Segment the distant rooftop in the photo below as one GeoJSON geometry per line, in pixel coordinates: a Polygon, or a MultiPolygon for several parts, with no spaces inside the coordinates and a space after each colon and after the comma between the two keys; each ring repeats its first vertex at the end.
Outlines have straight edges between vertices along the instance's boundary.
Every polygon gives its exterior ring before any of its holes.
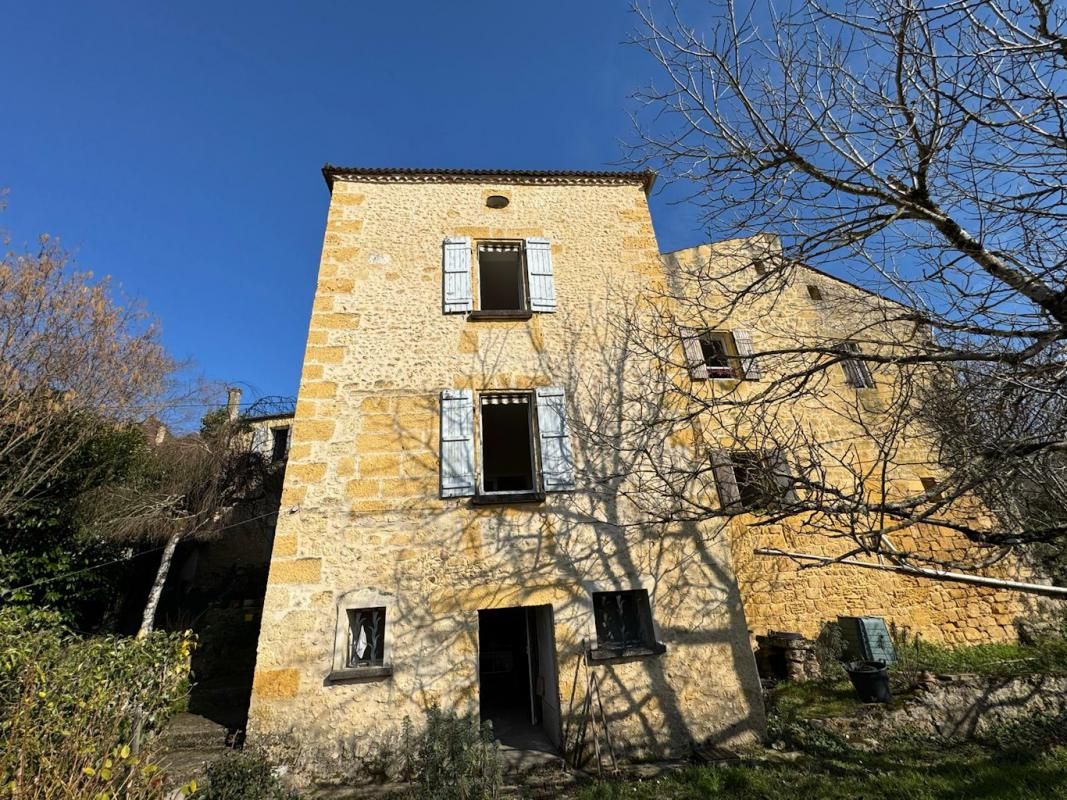
{"type": "Polygon", "coordinates": [[[656,178],[656,173],[652,171],[544,170],[433,168],[344,167],[327,164],[322,167],[323,176],[331,190],[336,179],[365,178],[400,182],[416,180],[439,182],[498,180],[510,183],[550,184],[555,183],[598,184],[640,183],[646,194],[650,192],[656,178]]]}

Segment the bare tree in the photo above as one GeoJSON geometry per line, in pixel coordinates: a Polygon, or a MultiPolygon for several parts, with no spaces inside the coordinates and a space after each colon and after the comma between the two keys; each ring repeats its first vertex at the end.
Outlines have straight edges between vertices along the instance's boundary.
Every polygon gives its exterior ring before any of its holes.
{"type": "Polygon", "coordinates": [[[651,298],[639,340],[660,366],[645,376],[646,401],[635,423],[660,432],[661,452],[648,452],[646,483],[658,488],[662,514],[692,519],[750,513],[753,504],[722,497],[730,446],[771,455],[749,466],[764,477],[744,482],[750,493],[766,483],[760,526],[791,519],[803,532],[846,542],[835,558],[874,553],[899,564],[946,568],[990,565],[1018,546],[1063,540],[1067,517],[1018,507],[1036,498],[1016,492],[1017,481],[1063,486],[1067,433],[1064,398],[1067,301],[1067,11],[1045,0],[862,0],[856,3],[801,0],[782,9],[764,2],[741,14],[730,0],[703,3],[635,6],[641,28],[636,38],[661,66],[659,83],[641,92],[639,159],[685,187],[704,215],[710,238],[734,241],[669,260],[672,282],[660,298],[651,298]],[[753,367],[760,378],[713,390],[676,379],[693,361],[677,344],[741,318],[758,330],[752,345],[729,354],[740,378],[753,367]],[[814,280],[812,320],[783,319],[781,308],[796,308],[797,288],[814,280]],[[704,445],[696,459],[681,458],[670,442],[687,426],[704,445]],[[864,292],[812,271],[820,266],[855,282],[864,292]],[[964,548],[933,546],[946,537],[962,538],[964,548]],[[935,480],[919,489],[913,485],[924,473],[935,480]]]}
{"type": "Polygon", "coordinates": [[[182,541],[214,537],[237,525],[275,513],[280,492],[281,470],[271,465],[267,457],[255,449],[247,421],[222,408],[205,416],[200,433],[168,438],[146,450],[145,463],[126,484],[108,487],[95,498],[94,521],[103,535],[124,540],[163,542],[161,559],[147,599],[138,636],[145,636],[153,630],[156,614],[175,551],[182,541]]]}
{"type": "Polygon", "coordinates": [[[6,252],[0,260],[0,518],[28,503],[57,475],[66,461],[97,433],[98,426],[144,418],[148,404],[158,399],[173,365],[159,342],[157,328],[138,306],[118,303],[107,280],[94,280],[90,273],[71,271],[69,255],[45,236],[35,252],[6,252]]]}

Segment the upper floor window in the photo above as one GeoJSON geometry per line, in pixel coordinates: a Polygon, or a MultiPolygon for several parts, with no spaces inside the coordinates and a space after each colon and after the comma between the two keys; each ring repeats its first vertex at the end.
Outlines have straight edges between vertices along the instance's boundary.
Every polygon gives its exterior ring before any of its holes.
{"type": "Polygon", "coordinates": [[[478,242],[478,301],[479,311],[521,311],[528,310],[523,247],[520,241],[508,242],[478,242]]]}
{"type": "Polygon", "coordinates": [[[565,413],[565,396],[562,389],[546,387],[530,392],[486,392],[478,395],[477,405],[472,390],[446,390],[441,397],[441,493],[443,497],[475,496],[477,502],[502,502],[543,499],[543,492],[571,490],[575,487],[573,459],[565,413]]]}
{"type": "Polygon", "coordinates": [[[786,460],[781,450],[753,451],[714,451],[711,455],[713,471],[722,506],[726,511],[762,511],[779,507],[783,504],[795,502],[794,480],[786,460]]]}
{"type": "Polygon", "coordinates": [[[443,309],[445,313],[469,313],[474,318],[506,318],[525,317],[538,312],[554,312],[556,308],[555,284],[550,241],[544,238],[532,237],[520,240],[480,240],[476,243],[469,237],[447,237],[443,244],[443,309]]]}
{"type": "Polygon", "coordinates": [[[849,357],[859,355],[861,351],[859,344],[853,341],[845,341],[836,346],[835,350],[846,357],[841,362],[847,384],[856,388],[872,388],[876,385],[867,362],[859,358],[849,357]]]}
{"type": "Polygon", "coordinates": [[[276,462],[286,459],[288,453],[290,429],[288,426],[271,428],[272,443],[271,444],[271,461],[276,462]]]}
{"type": "Polygon", "coordinates": [[[751,335],[746,330],[722,331],[700,331],[692,329],[682,329],[683,348],[691,378],[695,380],[723,379],[750,380],[760,380],[760,371],[755,358],[751,335]]]}

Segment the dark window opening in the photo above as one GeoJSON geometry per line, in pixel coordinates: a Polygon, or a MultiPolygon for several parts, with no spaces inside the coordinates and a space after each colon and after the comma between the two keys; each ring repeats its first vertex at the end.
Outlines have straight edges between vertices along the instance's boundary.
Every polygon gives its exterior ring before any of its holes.
{"type": "Polygon", "coordinates": [[[735,375],[726,335],[709,333],[700,336],[700,343],[702,355],[709,378],[733,378],[735,375]]]}
{"type": "Polygon", "coordinates": [[[592,594],[598,648],[608,650],[623,650],[633,648],[646,648],[656,646],[648,594],[645,589],[636,590],[613,592],[596,592],[592,594]]]}
{"type": "Polygon", "coordinates": [[[526,309],[526,297],[522,250],[518,243],[503,243],[499,245],[486,243],[479,245],[478,257],[479,261],[479,287],[480,309],[486,311],[518,311],[526,309]]]}
{"type": "Polygon", "coordinates": [[[762,260],[756,260],[753,264],[756,274],[760,276],[766,275],[768,271],[765,262],[762,260]]]}
{"type": "Polygon", "coordinates": [[[349,668],[381,666],[384,664],[384,644],[386,607],[374,607],[372,608],[351,609],[347,610],[349,626],[349,643],[347,657],[345,666],[349,668]]]}
{"type": "Polygon", "coordinates": [[[481,404],[482,480],[482,492],[489,493],[532,492],[535,488],[533,458],[531,409],[530,396],[525,394],[483,395],[481,404]]]}
{"type": "Polygon", "coordinates": [[[741,506],[746,510],[756,510],[765,509],[772,506],[781,499],[783,493],[776,480],[770,461],[763,453],[747,452],[732,452],[731,457],[741,506]]]}
{"type": "Polygon", "coordinates": [[[289,434],[290,429],[287,427],[281,427],[271,429],[272,440],[271,462],[283,460],[287,457],[289,434]]]}
{"type": "MultiPolygon", "coordinates": [[[[855,358],[845,358],[841,363],[848,385],[857,388],[873,388],[875,384],[869,366],[865,361],[855,358]]],[[[855,342],[848,341],[840,344],[836,347],[837,352],[846,355],[861,354],[860,346],[855,342]]]]}
{"type": "Polygon", "coordinates": [[[810,299],[814,301],[819,301],[823,300],[823,296],[821,291],[818,286],[809,284],[807,287],[807,291],[810,299]]]}

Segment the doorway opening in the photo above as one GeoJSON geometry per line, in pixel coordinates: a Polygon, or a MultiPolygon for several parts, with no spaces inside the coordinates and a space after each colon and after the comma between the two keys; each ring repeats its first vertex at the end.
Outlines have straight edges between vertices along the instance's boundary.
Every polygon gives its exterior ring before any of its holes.
{"type": "Polygon", "coordinates": [[[479,675],[481,720],[492,722],[495,737],[504,745],[518,749],[558,753],[562,744],[561,716],[552,609],[550,605],[479,610],[479,675]]]}

